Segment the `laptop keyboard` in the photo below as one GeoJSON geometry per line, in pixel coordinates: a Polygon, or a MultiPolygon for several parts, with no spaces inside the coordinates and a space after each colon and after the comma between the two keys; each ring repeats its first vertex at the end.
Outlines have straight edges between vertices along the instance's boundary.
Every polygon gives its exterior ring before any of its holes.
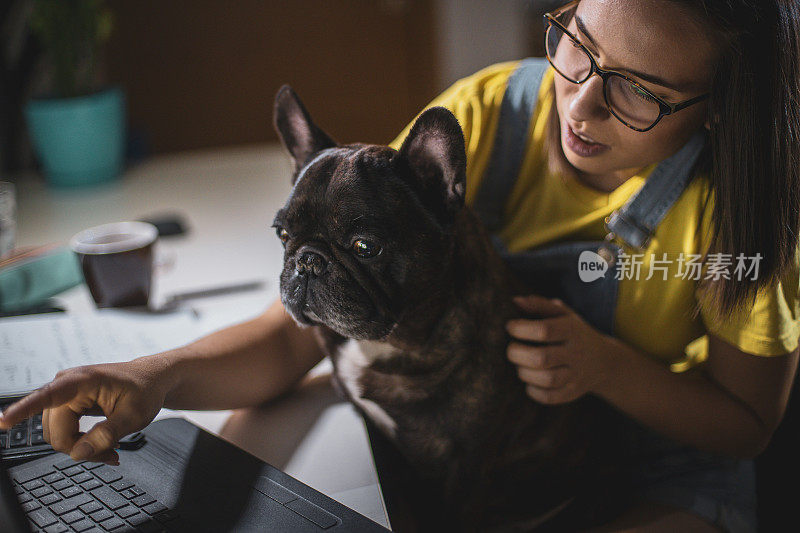
{"type": "Polygon", "coordinates": [[[65,533],[70,532],[126,532],[131,531],[152,532],[169,531],[169,524],[177,518],[177,514],[135,485],[127,480],[114,468],[102,463],[80,462],[67,459],[54,465],[49,472],[38,470],[13,474],[14,487],[20,503],[30,522],[33,531],[65,533]]]}
{"type": "MultiPolygon", "coordinates": [[[[8,430],[0,430],[0,455],[5,459],[30,458],[35,456],[53,453],[52,447],[43,438],[42,415],[38,414],[16,425],[8,430]]],[[[3,406],[0,406],[1,411],[3,406]]]]}

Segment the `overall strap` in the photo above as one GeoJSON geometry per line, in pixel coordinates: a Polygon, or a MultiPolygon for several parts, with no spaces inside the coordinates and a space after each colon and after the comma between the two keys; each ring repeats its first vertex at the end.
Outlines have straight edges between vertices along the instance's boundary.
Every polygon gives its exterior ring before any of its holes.
{"type": "Polygon", "coordinates": [[[522,60],[509,78],[501,106],[497,131],[490,159],[475,200],[473,208],[490,233],[494,233],[501,228],[505,202],[511,191],[518,176],[527,145],[529,123],[535,107],[542,78],[549,65],[547,58],[530,57],[522,60]]]}
{"type": "Polygon", "coordinates": [[[707,135],[704,129],[700,128],[680,150],[658,164],[648,177],[642,186],[623,206],[612,213],[605,220],[606,229],[609,233],[606,239],[610,240],[615,234],[631,246],[640,249],[645,249],[657,226],[683,191],[693,176],[694,166],[705,143],[707,135]]]}

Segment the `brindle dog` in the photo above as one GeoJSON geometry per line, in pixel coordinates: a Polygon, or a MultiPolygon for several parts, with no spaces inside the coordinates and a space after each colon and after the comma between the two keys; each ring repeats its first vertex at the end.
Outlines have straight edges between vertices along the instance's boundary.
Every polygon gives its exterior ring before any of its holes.
{"type": "Polygon", "coordinates": [[[275,127],[295,163],[292,192],[273,224],[285,247],[285,262],[280,278],[280,295],[285,308],[300,325],[311,327],[334,364],[333,378],[340,391],[395,444],[422,483],[441,499],[441,516],[422,516],[427,529],[525,531],[544,523],[559,530],[577,528],[599,519],[592,497],[618,477],[614,458],[622,448],[615,431],[620,415],[592,396],[561,406],[542,406],[528,397],[514,365],[506,359],[507,320],[523,316],[510,297],[535,290],[534,284],[523,284],[513,276],[495,250],[483,225],[465,202],[466,158],[463,134],[455,117],[443,107],[431,108],[419,116],[399,151],[385,146],[361,144],[338,145],[314,123],[294,91],[284,85],[275,98],[275,127]]]}

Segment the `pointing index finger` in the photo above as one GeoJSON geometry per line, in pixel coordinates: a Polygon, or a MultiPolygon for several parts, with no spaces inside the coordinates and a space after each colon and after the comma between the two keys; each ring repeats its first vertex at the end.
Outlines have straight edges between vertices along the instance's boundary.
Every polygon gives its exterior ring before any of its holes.
{"type": "Polygon", "coordinates": [[[20,422],[51,407],[56,407],[67,402],[77,395],[79,382],[76,378],[65,377],[50,382],[9,406],[0,416],[0,429],[8,429],[20,422]]]}

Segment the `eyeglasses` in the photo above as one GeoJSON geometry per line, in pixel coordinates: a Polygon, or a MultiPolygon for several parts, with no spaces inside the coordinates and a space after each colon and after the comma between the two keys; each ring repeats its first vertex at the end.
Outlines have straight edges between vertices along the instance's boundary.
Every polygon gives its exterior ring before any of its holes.
{"type": "Polygon", "coordinates": [[[555,11],[544,14],[545,36],[545,48],[548,60],[555,70],[568,81],[580,85],[596,73],[603,79],[603,94],[608,109],[618,120],[633,130],[643,132],[651,129],[666,115],[672,114],[710,97],[710,92],[676,104],[668,103],[631,78],[619,72],[600,68],[592,54],[565,26],[573,16],[579,0],[574,0],[555,11]]]}

